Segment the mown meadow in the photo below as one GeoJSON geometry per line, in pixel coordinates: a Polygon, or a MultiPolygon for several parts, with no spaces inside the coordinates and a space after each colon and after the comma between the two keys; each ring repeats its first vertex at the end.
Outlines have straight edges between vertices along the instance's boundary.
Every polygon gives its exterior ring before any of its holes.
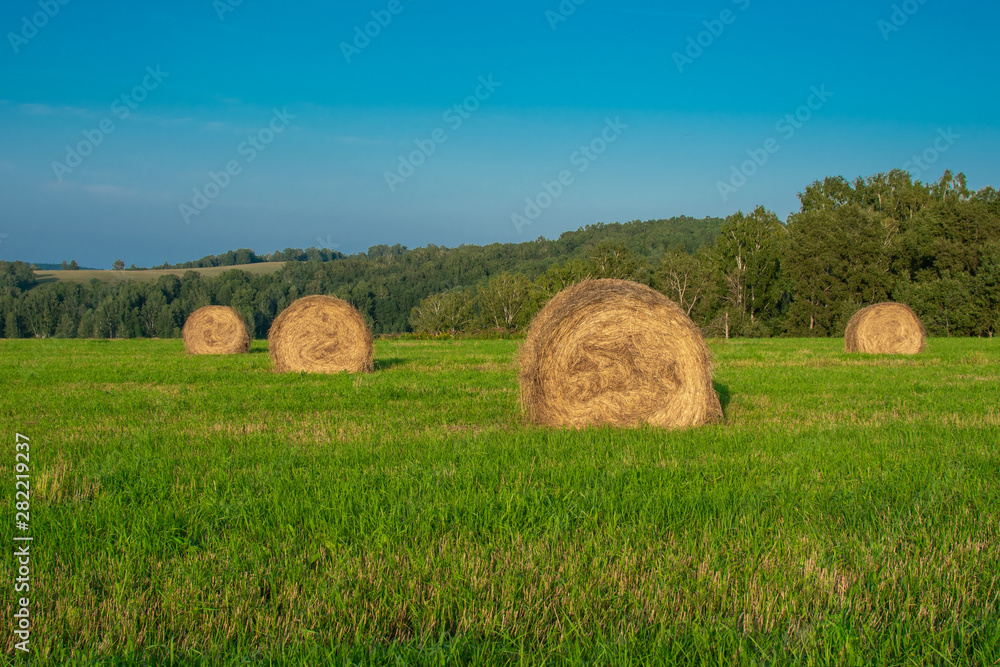
{"type": "MultiPolygon", "coordinates": [[[[1000,340],[934,338],[918,357],[847,355],[835,338],[710,341],[725,423],[686,431],[594,429],[554,430],[523,424],[518,403],[515,340],[377,340],[375,372],[367,376],[272,374],[264,341],[255,342],[251,354],[231,357],[188,357],[179,340],[17,340],[0,342],[0,420],[7,443],[3,460],[5,517],[0,537],[12,549],[15,432],[31,437],[31,664],[126,665],[367,664],[1000,665],[1000,340]]],[[[0,559],[3,616],[9,624],[15,609],[14,560],[0,559]]],[[[19,662],[10,630],[0,638],[5,662],[19,662]]]]}

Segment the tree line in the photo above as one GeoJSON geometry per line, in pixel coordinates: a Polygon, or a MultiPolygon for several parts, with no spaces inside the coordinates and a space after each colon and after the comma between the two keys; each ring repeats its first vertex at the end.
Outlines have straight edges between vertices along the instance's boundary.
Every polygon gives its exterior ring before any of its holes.
{"type": "MultiPolygon", "coordinates": [[[[7,338],[41,337],[85,337],[89,338],[178,337],[188,316],[203,305],[229,305],[241,313],[254,337],[265,338],[274,317],[297,298],[314,294],[334,294],[358,307],[376,334],[410,331],[409,315],[429,295],[484,282],[504,273],[535,277],[562,260],[588,257],[597,245],[614,239],[639,256],[657,256],[670,248],[683,247],[692,251],[712,243],[722,224],[722,219],[681,218],[667,220],[591,225],[550,240],[542,238],[519,244],[463,245],[453,249],[433,245],[412,250],[400,245],[378,245],[351,256],[324,249],[289,249],[270,255],[286,262],[278,272],[255,275],[237,268],[210,279],[193,270],[148,281],[127,279],[110,283],[94,279],[83,285],[67,281],[37,283],[29,265],[19,262],[0,262],[0,331],[7,338]]],[[[191,262],[199,266],[231,266],[230,262],[255,257],[252,250],[240,250],[191,262]]]]}
{"type": "Polygon", "coordinates": [[[693,251],[675,246],[656,257],[642,257],[623,244],[608,240],[596,245],[588,258],[564,261],[536,277],[507,272],[477,285],[440,292],[425,299],[411,312],[411,328],[428,333],[484,328],[523,329],[546,301],[563,288],[586,278],[623,278],[650,285],[678,303],[707,334],[721,337],[812,336],[842,336],[849,318],[863,306],[884,301],[898,301],[912,306],[932,336],[992,336],[1000,330],[1000,195],[993,187],[971,192],[964,175],[947,172],[935,183],[914,182],[906,171],[897,170],[850,182],[840,176],[814,182],[800,194],[801,210],[784,221],[762,207],[728,216],[713,243],[693,251]]]}
{"type": "MultiPolygon", "coordinates": [[[[322,262],[345,258],[344,254],[331,249],[311,247],[305,250],[288,248],[282,251],[275,251],[262,256],[258,255],[251,249],[239,249],[216,255],[209,255],[197,260],[175,264],[165,262],[161,265],[150,267],[156,270],[207,268],[215,267],[236,266],[267,262],[294,262],[317,261],[322,262]]],[[[134,266],[129,270],[136,270],[134,266]]]]}
{"type": "MultiPolygon", "coordinates": [[[[255,338],[264,338],[275,316],[299,296],[331,293],[357,306],[377,335],[409,331],[432,334],[489,330],[522,331],[552,295],[581,279],[609,277],[631,279],[654,287],[678,303],[707,334],[720,337],[841,336],[850,316],[863,305],[889,300],[910,304],[933,336],[993,336],[1000,328],[1000,195],[993,187],[971,192],[964,175],[947,172],[935,183],[914,182],[907,172],[898,170],[852,181],[836,176],[812,183],[800,194],[801,210],[783,221],[762,206],[721,219],[676,218],[668,220],[590,225],[552,240],[541,238],[526,243],[410,248],[380,245],[353,256],[319,249],[281,251],[282,270],[258,276],[236,269],[208,279],[193,271],[148,282],[129,280],[114,284],[92,280],[87,286],[61,282],[37,285],[27,264],[0,262],[0,329],[5,337],[177,337],[187,316],[202,305],[230,305],[242,314],[255,338]]],[[[199,265],[219,266],[257,256],[246,249],[198,260],[199,265]]]]}

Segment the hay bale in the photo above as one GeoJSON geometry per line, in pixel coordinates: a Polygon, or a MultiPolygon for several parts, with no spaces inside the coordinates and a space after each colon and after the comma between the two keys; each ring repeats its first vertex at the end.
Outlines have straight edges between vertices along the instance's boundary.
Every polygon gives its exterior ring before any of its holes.
{"type": "Polygon", "coordinates": [[[182,333],[185,348],[189,354],[208,355],[235,354],[249,352],[251,339],[244,320],[233,308],[222,306],[207,306],[199,309],[189,316],[183,328],[182,333]]]}
{"type": "Polygon", "coordinates": [[[521,401],[528,420],[541,425],[582,427],[589,424],[631,426],[644,423],[669,428],[691,427],[722,420],[722,409],[711,380],[711,355],[698,329],[682,309],[664,295],[644,285],[624,280],[605,279],[584,281],[559,292],[534,318],[519,357],[521,401]]]}
{"type": "Polygon", "coordinates": [[[916,354],[922,351],[925,345],[925,331],[922,323],[913,310],[904,304],[885,302],[872,305],[860,310],[853,315],[847,326],[845,334],[845,348],[847,352],[898,354],[916,354]]]}
{"type": "Polygon", "coordinates": [[[276,372],[334,373],[343,371],[354,372],[373,372],[373,347],[372,336],[362,316],[353,306],[337,298],[328,296],[308,296],[296,300],[275,319],[268,334],[269,352],[276,372]]]}

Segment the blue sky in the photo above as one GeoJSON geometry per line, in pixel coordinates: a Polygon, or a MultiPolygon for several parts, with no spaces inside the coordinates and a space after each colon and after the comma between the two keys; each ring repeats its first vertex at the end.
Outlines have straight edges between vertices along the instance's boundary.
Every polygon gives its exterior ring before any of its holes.
{"type": "Polygon", "coordinates": [[[599,0],[460,2],[417,0],[274,3],[251,0],[179,0],[169,3],[9,0],[0,11],[0,258],[52,263],[72,259],[106,269],[116,257],[141,266],[184,261],[245,246],[260,252],[316,245],[353,253],[384,242],[414,246],[524,241],[593,223],[676,216],[722,216],[762,204],[784,217],[798,208],[797,192],[826,175],[860,176],[905,167],[923,180],[936,180],[946,168],[967,173],[971,187],[1000,186],[1000,51],[994,33],[1000,10],[995,3],[959,1],[796,3],[737,0],[665,3],[599,0]]]}

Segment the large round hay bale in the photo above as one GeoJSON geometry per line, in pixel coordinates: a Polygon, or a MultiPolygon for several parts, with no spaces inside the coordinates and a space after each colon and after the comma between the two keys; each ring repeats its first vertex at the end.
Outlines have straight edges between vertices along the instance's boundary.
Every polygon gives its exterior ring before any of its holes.
{"type": "Polygon", "coordinates": [[[581,427],[587,425],[635,426],[645,424],[671,428],[691,427],[721,420],[721,405],[712,383],[710,353],[697,327],[681,308],[664,295],[644,285],[624,280],[603,279],[583,281],[558,293],[534,318],[520,353],[520,399],[528,420],[541,425],[581,427]]]}
{"type": "Polygon", "coordinates": [[[853,315],[847,326],[845,334],[845,348],[847,352],[898,354],[915,354],[921,352],[925,345],[925,332],[922,323],[912,309],[901,303],[885,302],[872,305],[860,310],[853,315]]]}
{"type": "Polygon", "coordinates": [[[372,336],[362,316],[353,306],[337,298],[328,296],[308,296],[296,300],[275,319],[268,334],[269,352],[276,372],[334,373],[343,371],[354,372],[371,372],[373,368],[373,347],[372,336]]]}
{"type": "Polygon", "coordinates": [[[189,354],[215,355],[245,353],[249,351],[251,340],[245,322],[238,312],[228,306],[205,306],[192,313],[186,321],[182,331],[184,346],[189,354]]]}

